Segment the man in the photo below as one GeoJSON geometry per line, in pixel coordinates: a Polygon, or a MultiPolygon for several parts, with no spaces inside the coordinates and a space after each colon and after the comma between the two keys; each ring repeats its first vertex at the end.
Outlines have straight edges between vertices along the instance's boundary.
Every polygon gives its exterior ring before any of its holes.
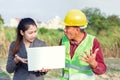
{"type": "Polygon", "coordinates": [[[60,43],[61,45],[65,45],[66,49],[66,58],[65,60],[66,66],[63,70],[62,76],[61,80],[95,80],[95,78],[94,74],[100,75],[101,74],[105,73],[106,69],[106,65],[105,65],[102,53],[101,47],[99,42],[94,36],[90,35],[85,32],[84,33],[84,28],[88,27],[87,26],[87,20],[85,15],[82,11],[78,10],[70,10],[66,15],[63,24],[65,25],[64,34],[65,34],[61,40],[60,43]]]}

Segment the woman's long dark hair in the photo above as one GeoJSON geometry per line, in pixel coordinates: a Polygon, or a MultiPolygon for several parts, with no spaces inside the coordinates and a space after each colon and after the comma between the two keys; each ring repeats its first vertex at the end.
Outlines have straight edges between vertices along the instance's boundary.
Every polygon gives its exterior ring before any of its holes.
{"type": "Polygon", "coordinates": [[[16,33],[17,31],[17,35],[15,43],[13,50],[13,55],[17,54],[18,50],[19,52],[20,45],[23,39],[23,37],[20,32],[21,29],[24,33],[30,26],[28,25],[35,25],[37,28],[37,26],[34,20],[30,18],[24,18],[22,19],[21,19],[18,25],[17,29],[16,33]]]}

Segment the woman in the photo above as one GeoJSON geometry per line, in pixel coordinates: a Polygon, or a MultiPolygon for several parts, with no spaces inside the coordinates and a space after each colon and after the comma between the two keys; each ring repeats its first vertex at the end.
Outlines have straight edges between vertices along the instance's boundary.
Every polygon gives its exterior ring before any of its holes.
{"type": "Polygon", "coordinates": [[[8,59],[7,61],[6,70],[10,73],[14,73],[13,80],[44,80],[44,79],[43,75],[49,70],[41,69],[43,70],[33,71],[28,71],[27,59],[27,55],[26,48],[33,47],[35,47],[46,46],[45,42],[42,41],[37,39],[36,37],[37,35],[37,26],[34,20],[30,18],[23,18],[25,19],[21,19],[20,23],[18,24],[17,31],[17,35],[16,40],[12,42],[10,46],[8,59]]]}

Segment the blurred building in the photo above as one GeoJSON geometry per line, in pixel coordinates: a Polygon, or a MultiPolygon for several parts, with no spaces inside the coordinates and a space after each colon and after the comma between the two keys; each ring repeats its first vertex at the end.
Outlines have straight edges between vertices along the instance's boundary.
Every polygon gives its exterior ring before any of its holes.
{"type": "MultiPolygon", "coordinates": [[[[61,20],[59,16],[55,16],[54,18],[47,21],[48,22],[43,22],[36,19],[34,19],[38,27],[40,28],[44,27],[42,28],[53,29],[59,29],[57,28],[63,29],[64,28],[62,24],[61,25],[61,20]]],[[[10,21],[10,22],[9,26],[12,27],[17,27],[19,22],[20,22],[21,18],[12,18],[10,21]]]]}
{"type": "Polygon", "coordinates": [[[19,22],[21,19],[22,18],[12,18],[10,21],[10,27],[17,27],[19,22]]]}
{"type": "Polygon", "coordinates": [[[48,20],[50,21],[45,22],[41,22],[40,27],[43,27],[49,29],[59,29],[57,28],[63,29],[63,25],[61,24],[61,20],[59,16],[55,16],[55,18],[48,20]]]}

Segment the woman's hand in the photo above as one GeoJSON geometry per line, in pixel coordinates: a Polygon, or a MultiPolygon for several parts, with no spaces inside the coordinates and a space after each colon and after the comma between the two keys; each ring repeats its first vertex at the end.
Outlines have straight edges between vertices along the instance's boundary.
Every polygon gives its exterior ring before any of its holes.
{"type": "Polygon", "coordinates": [[[46,72],[50,71],[50,69],[46,69],[42,68],[41,70],[37,70],[34,72],[46,72]]]}
{"type": "Polygon", "coordinates": [[[16,53],[14,60],[16,64],[19,62],[26,63],[27,65],[27,59],[19,57],[16,53]]]}

